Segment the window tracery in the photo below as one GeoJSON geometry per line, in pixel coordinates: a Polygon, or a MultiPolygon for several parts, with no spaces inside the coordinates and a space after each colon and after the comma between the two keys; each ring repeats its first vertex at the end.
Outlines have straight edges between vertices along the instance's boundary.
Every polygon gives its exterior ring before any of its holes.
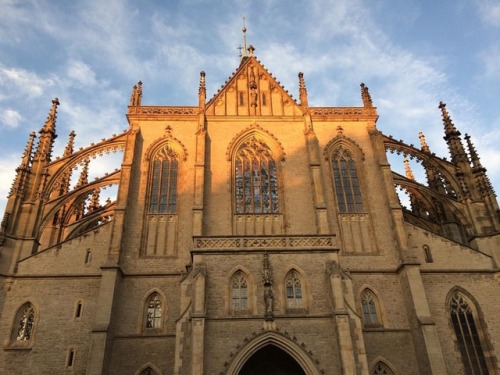
{"type": "Polygon", "coordinates": [[[363,323],[365,327],[376,327],[381,326],[381,321],[379,316],[378,307],[378,302],[376,296],[369,289],[365,289],[361,296],[361,307],[362,311],[363,323]]]}
{"type": "Polygon", "coordinates": [[[394,372],[386,365],[383,362],[379,361],[375,366],[373,370],[372,375],[394,375],[394,372]]]}
{"type": "Polygon", "coordinates": [[[342,146],[339,146],[333,153],[331,159],[333,174],[334,189],[336,194],[339,211],[342,213],[351,212],[363,212],[363,205],[357,171],[355,161],[350,151],[342,146]]]}
{"type": "Polygon", "coordinates": [[[29,303],[22,307],[19,315],[17,321],[17,328],[16,341],[30,341],[32,338],[34,327],[35,316],[35,312],[34,308],[31,303],[29,303]]]}
{"type": "Polygon", "coordinates": [[[253,136],[241,145],[235,153],[234,162],[235,174],[234,172],[235,196],[235,206],[237,214],[258,214],[279,213],[278,192],[277,169],[276,163],[272,155],[270,148],[262,141],[253,136]]]}
{"type": "Polygon", "coordinates": [[[140,372],[140,375],[156,375],[156,372],[150,367],[148,367],[146,368],[140,372]]]}
{"type": "Polygon", "coordinates": [[[150,184],[150,194],[149,213],[172,214],[176,213],[177,195],[178,162],[179,158],[178,154],[167,145],[166,145],[156,153],[152,163],[152,176],[150,184]]]}
{"type": "Polygon", "coordinates": [[[161,298],[159,294],[155,292],[148,299],[146,305],[146,329],[157,329],[162,328],[162,303],[161,298]]]}
{"type": "Polygon", "coordinates": [[[449,303],[452,326],[453,326],[466,375],[478,375],[489,374],[488,367],[481,342],[481,332],[478,326],[477,318],[475,312],[471,307],[471,304],[462,293],[456,291],[452,296],[449,303]]]}
{"type": "Polygon", "coordinates": [[[303,308],[302,285],[300,276],[297,271],[291,270],[287,275],[285,280],[286,292],[286,304],[287,308],[303,308]]]}
{"type": "Polygon", "coordinates": [[[237,312],[248,311],[248,288],[247,277],[243,271],[239,270],[232,276],[231,281],[231,307],[232,311],[237,312]]]}

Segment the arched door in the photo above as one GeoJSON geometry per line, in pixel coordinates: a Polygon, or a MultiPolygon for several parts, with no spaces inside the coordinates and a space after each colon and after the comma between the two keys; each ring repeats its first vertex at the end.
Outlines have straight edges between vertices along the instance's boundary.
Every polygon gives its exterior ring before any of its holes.
{"type": "Polygon", "coordinates": [[[274,345],[270,344],[260,349],[247,360],[238,375],[306,375],[306,374],[299,364],[288,354],[274,345]]]}

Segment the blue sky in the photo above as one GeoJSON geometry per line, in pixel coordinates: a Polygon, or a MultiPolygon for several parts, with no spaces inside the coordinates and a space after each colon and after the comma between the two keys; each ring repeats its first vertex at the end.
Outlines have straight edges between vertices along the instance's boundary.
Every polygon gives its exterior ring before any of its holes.
{"type": "MultiPolygon", "coordinates": [[[[448,157],[438,103],[444,101],[457,128],[464,134],[469,132],[496,190],[500,186],[500,2],[484,0],[429,1],[363,0],[253,0],[213,1],[209,0],[149,1],[88,0],[84,1],[0,0],[0,168],[0,212],[4,210],[7,194],[30,132],[39,130],[44,123],[54,96],[60,99],[54,156],[61,155],[71,129],[76,131],[76,148],[84,147],[127,129],[125,114],[133,84],[143,80],[143,105],[197,105],[199,71],[206,71],[208,97],[212,96],[239,65],[237,48],[241,43],[242,16],[246,16],[248,41],[255,46],[257,57],[294,97],[298,97],[297,72],[304,72],[311,106],[361,106],[359,83],[365,82],[380,113],[378,129],[399,139],[418,145],[418,131],[424,132],[432,152],[448,157]]],[[[392,169],[401,170],[401,158],[391,158],[392,169]]],[[[104,173],[97,167],[96,175],[104,173]]]]}

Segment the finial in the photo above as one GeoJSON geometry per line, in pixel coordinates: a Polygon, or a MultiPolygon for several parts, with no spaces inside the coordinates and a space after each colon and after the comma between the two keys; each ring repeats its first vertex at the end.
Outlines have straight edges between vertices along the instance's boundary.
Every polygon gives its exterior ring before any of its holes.
{"type": "Polygon", "coordinates": [[[247,31],[245,22],[246,18],[245,16],[242,17],[243,21],[243,26],[242,30],[243,34],[243,53],[242,57],[245,56],[247,56],[247,46],[246,33],[247,31]]]}
{"type": "Polygon", "coordinates": [[[90,160],[89,159],[85,159],[83,162],[83,168],[78,181],[75,187],[76,188],[78,188],[87,184],[88,184],[88,178],[89,164],[90,160]]]}
{"type": "Polygon", "coordinates": [[[254,56],[254,53],[255,49],[253,45],[249,45],[248,49],[249,53],[250,56],[254,56]]]}
{"type": "Polygon", "coordinates": [[[140,81],[133,87],[130,102],[130,106],[139,106],[141,105],[142,97],[142,82],[140,81]]]}
{"type": "Polygon", "coordinates": [[[57,106],[60,104],[58,98],[54,98],[52,101],[52,106],[50,110],[46,121],[44,126],[40,131],[40,133],[49,133],[49,132],[53,134],[53,138],[54,140],[57,136],[55,133],[55,127],[57,116],[57,106]]]}
{"type": "Polygon", "coordinates": [[[430,149],[426,142],[425,136],[423,132],[421,131],[420,131],[418,136],[419,136],[422,151],[428,153],[430,152],[430,149]]]}
{"type": "Polygon", "coordinates": [[[369,92],[368,87],[366,87],[364,83],[362,83],[360,84],[361,88],[361,95],[364,107],[369,107],[369,108],[373,107],[373,104],[371,96],[369,92]]]}
{"type": "Polygon", "coordinates": [[[91,199],[89,203],[88,210],[90,212],[94,211],[100,208],[100,188],[97,188],[93,191],[91,199]]]}
{"type": "Polygon", "coordinates": [[[339,127],[338,125],[336,129],[337,131],[337,136],[343,136],[344,132],[343,128],[341,128],[343,127],[339,125],[339,127]]]}
{"type": "Polygon", "coordinates": [[[441,109],[443,122],[445,128],[445,132],[446,136],[448,136],[452,134],[459,135],[460,135],[460,133],[455,127],[448,112],[446,108],[446,104],[444,102],[440,101],[438,108],[440,108],[441,109]]]}
{"type": "MultiPolygon", "coordinates": [[[[31,154],[33,149],[34,141],[35,137],[36,139],[36,135],[35,131],[32,131],[29,136],[29,138],[25,149],[23,155],[23,160],[29,161],[31,158],[31,154]]],[[[27,163],[26,166],[28,165],[27,163]]]]}
{"type": "Polygon", "coordinates": [[[67,144],[64,151],[63,156],[64,157],[66,157],[72,154],[73,154],[74,148],[74,139],[76,135],[75,131],[72,130],[69,135],[68,143],[67,144]]]}
{"type": "Polygon", "coordinates": [[[204,110],[205,106],[206,96],[206,89],[205,76],[205,72],[203,71],[200,72],[199,92],[199,106],[200,110],[204,110]]]}
{"type": "Polygon", "coordinates": [[[415,178],[410,166],[408,158],[405,155],[404,160],[404,164],[406,176],[409,179],[415,181],[415,178]]]}

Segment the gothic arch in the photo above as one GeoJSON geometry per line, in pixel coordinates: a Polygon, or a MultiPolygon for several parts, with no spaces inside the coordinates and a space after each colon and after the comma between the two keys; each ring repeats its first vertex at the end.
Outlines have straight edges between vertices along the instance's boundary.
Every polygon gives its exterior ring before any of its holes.
{"type": "Polygon", "coordinates": [[[9,332],[10,334],[7,340],[9,346],[31,347],[34,343],[36,337],[37,327],[39,319],[39,306],[38,306],[30,300],[25,300],[23,303],[19,304],[15,310],[14,315],[12,318],[9,332]],[[28,309],[32,309],[29,313],[32,319],[24,320],[24,314],[28,309]],[[18,340],[18,337],[21,333],[21,329],[25,330],[29,329],[28,338],[26,338],[26,333],[22,332],[23,338],[18,340]],[[24,321],[24,325],[20,324],[22,319],[24,321]]]}
{"type": "Polygon", "coordinates": [[[234,356],[229,364],[225,373],[227,375],[238,375],[240,371],[248,360],[259,350],[269,345],[273,345],[286,353],[298,363],[306,375],[320,375],[321,373],[314,361],[302,348],[293,341],[282,335],[274,331],[268,331],[256,337],[247,344],[234,356]]]}
{"type": "Polygon", "coordinates": [[[299,308],[307,311],[310,307],[310,305],[312,298],[310,295],[310,290],[308,282],[308,277],[307,279],[305,272],[301,268],[294,264],[288,267],[285,272],[282,282],[283,292],[282,294],[284,299],[284,303],[283,305],[285,309],[290,309],[287,304],[287,280],[290,274],[294,272],[299,275],[302,297],[302,307],[299,308]]]}
{"type": "Polygon", "coordinates": [[[253,137],[265,143],[270,149],[273,156],[276,161],[280,160],[281,161],[285,161],[285,152],[281,143],[273,134],[259,126],[258,124],[253,124],[248,128],[237,134],[231,141],[227,149],[226,154],[227,161],[231,161],[236,151],[244,142],[253,137]]]}
{"type": "Polygon", "coordinates": [[[325,160],[329,161],[332,156],[332,154],[339,146],[343,146],[351,152],[355,159],[358,159],[363,162],[365,159],[365,155],[363,151],[359,145],[355,141],[350,138],[343,135],[341,135],[332,139],[325,147],[323,153],[325,160]]]}
{"type": "Polygon", "coordinates": [[[150,375],[161,375],[161,372],[158,367],[153,364],[149,362],[148,362],[137,370],[134,375],[142,375],[146,374],[150,375]],[[148,370],[152,371],[148,374],[148,370]]]}
{"type": "Polygon", "coordinates": [[[385,358],[381,356],[377,356],[371,363],[369,367],[370,371],[370,375],[374,374],[376,370],[376,366],[380,363],[383,365],[393,373],[387,374],[388,375],[397,375],[399,374],[396,370],[392,363],[385,358]]]}
{"type": "Polygon", "coordinates": [[[153,157],[164,147],[169,147],[175,152],[179,155],[179,159],[186,162],[188,154],[187,149],[181,141],[176,138],[172,136],[171,131],[172,129],[168,126],[167,126],[165,135],[155,141],[150,145],[145,153],[145,161],[150,162],[153,157]]]}

